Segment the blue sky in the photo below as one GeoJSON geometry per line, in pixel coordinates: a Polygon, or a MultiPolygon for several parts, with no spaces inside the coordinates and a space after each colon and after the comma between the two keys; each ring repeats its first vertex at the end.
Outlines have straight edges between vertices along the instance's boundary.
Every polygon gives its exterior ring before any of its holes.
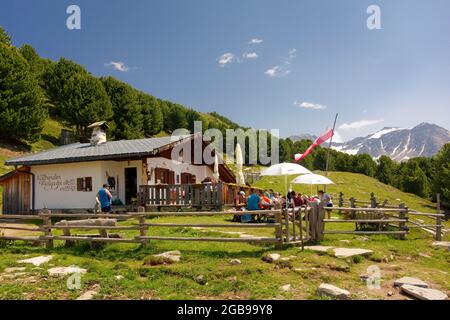
{"type": "Polygon", "coordinates": [[[83,65],[95,75],[112,75],[158,97],[171,100],[204,112],[216,111],[243,125],[259,128],[280,129],[281,136],[303,133],[319,134],[332,122],[335,113],[339,111],[338,132],[343,139],[369,134],[386,126],[411,127],[427,120],[450,129],[450,0],[397,0],[393,1],[367,0],[271,0],[160,0],[156,1],[116,0],[65,1],[61,0],[2,0],[0,7],[0,24],[11,34],[15,45],[32,44],[41,56],[56,60],[63,56],[83,65]],[[71,3],[81,7],[81,30],[67,30],[66,25],[66,9],[71,3]],[[366,25],[368,5],[377,4],[381,10],[381,30],[369,30],[366,25]]]}

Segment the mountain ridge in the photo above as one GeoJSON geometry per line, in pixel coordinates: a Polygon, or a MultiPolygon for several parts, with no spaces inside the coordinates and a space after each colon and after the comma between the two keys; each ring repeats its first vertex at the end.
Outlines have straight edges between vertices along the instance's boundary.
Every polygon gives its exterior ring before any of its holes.
{"type": "MultiPolygon", "coordinates": [[[[353,155],[360,154],[367,154],[376,159],[383,155],[387,155],[394,160],[400,162],[417,157],[430,157],[435,155],[446,143],[450,142],[450,131],[433,123],[423,122],[411,128],[393,127],[385,127],[376,132],[363,137],[357,137],[342,143],[333,142],[332,148],[338,151],[353,155]]],[[[302,134],[289,137],[292,141],[298,141],[304,138],[311,140],[315,140],[316,136],[309,134],[302,134]]]]}

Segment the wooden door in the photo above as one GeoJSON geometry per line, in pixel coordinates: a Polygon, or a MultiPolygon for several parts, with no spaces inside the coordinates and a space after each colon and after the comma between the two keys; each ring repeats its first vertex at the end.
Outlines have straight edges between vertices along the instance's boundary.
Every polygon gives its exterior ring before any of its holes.
{"type": "Polygon", "coordinates": [[[18,172],[2,182],[3,190],[3,214],[29,214],[31,210],[31,177],[29,174],[23,173],[18,172]]]}

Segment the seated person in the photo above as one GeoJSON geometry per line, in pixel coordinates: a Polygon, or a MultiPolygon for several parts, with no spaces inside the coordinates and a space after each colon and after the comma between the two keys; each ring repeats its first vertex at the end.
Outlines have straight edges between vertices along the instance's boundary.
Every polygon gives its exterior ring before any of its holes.
{"type": "Polygon", "coordinates": [[[306,195],[302,195],[303,204],[307,206],[310,201],[309,197],[306,195]]]}
{"type": "Polygon", "coordinates": [[[265,193],[262,191],[260,191],[260,200],[261,198],[260,205],[260,209],[265,210],[267,210],[273,207],[273,202],[270,198],[267,192],[265,193]]]}
{"type": "Polygon", "coordinates": [[[304,203],[302,197],[303,196],[299,193],[297,194],[293,197],[295,207],[301,207],[304,203]]]}
{"type": "MultiPolygon", "coordinates": [[[[236,211],[243,211],[247,204],[247,202],[244,191],[240,191],[236,196],[234,202],[236,211]]],[[[239,215],[234,215],[233,220],[233,222],[240,222],[241,220],[241,216],[239,215]]]]}
{"type": "Polygon", "coordinates": [[[296,196],[297,196],[295,191],[292,191],[288,193],[289,207],[290,208],[295,208],[296,204],[295,201],[296,196]]]}
{"type": "Polygon", "coordinates": [[[282,198],[281,200],[280,195],[277,191],[276,193],[274,193],[272,198],[271,199],[273,202],[275,208],[279,209],[281,207],[282,203],[282,198]]]}
{"type": "MultiPolygon", "coordinates": [[[[250,193],[251,193],[247,200],[247,210],[252,211],[256,210],[260,210],[259,204],[260,206],[261,199],[254,189],[252,189],[254,188],[250,189],[250,193]]],[[[245,214],[241,216],[241,222],[250,222],[254,219],[252,219],[252,215],[248,214],[245,214]]]]}
{"type": "Polygon", "coordinates": [[[236,196],[235,199],[235,206],[236,210],[241,210],[246,207],[247,203],[247,198],[246,200],[245,192],[241,190],[236,196]]]}

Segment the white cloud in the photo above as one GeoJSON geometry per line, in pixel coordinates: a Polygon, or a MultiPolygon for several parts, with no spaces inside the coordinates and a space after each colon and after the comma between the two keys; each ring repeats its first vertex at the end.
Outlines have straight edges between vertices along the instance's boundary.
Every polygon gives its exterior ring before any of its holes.
{"type": "Polygon", "coordinates": [[[118,61],[112,61],[110,62],[105,64],[105,66],[112,66],[114,70],[122,72],[126,72],[130,70],[130,66],[129,68],[124,62],[118,61]]]}
{"type": "Polygon", "coordinates": [[[281,66],[277,65],[265,71],[264,73],[270,77],[279,77],[279,78],[283,77],[287,75],[292,71],[287,69],[283,66],[281,66]]]}
{"type": "Polygon", "coordinates": [[[243,55],[244,58],[247,59],[254,59],[258,58],[258,54],[256,52],[252,52],[248,53],[246,51],[243,55]]]}
{"type": "Polygon", "coordinates": [[[377,120],[361,120],[349,123],[345,123],[340,126],[339,129],[342,130],[346,130],[359,129],[376,124],[380,123],[384,121],[383,119],[379,119],[377,120]]]}
{"type": "Polygon", "coordinates": [[[294,49],[289,50],[289,55],[288,60],[291,60],[295,58],[296,56],[297,49],[294,48],[294,49]]]}
{"type": "Polygon", "coordinates": [[[269,77],[273,77],[278,76],[281,68],[277,65],[278,66],[275,66],[265,71],[265,74],[269,76],[269,77]]]}
{"type": "Polygon", "coordinates": [[[338,132],[335,129],[333,137],[333,142],[339,143],[343,143],[344,141],[338,132]]]}
{"type": "Polygon", "coordinates": [[[233,62],[235,59],[236,58],[234,54],[232,53],[225,53],[218,58],[218,62],[220,67],[224,67],[228,64],[233,62]]]}
{"type": "Polygon", "coordinates": [[[324,105],[307,102],[305,102],[295,101],[294,104],[295,105],[299,107],[307,109],[322,110],[326,109],[326,106],[324,105]]]}
{"type": "Polygon", "coordinates": [[[258,38],[254,38],[250,40],[249,43],[250,44],[259,44],[263,42],[263,40],[258,38]]]}
{"type": "Polygon", "coordinates": [[[280,66],[281,65],[277,65],[265,71],[265,74],[269,76],[270,77],[283,77],[292,72],[289,68],[289,66],[294,58],[296,58],[296,55],[297,49],[292,49],[288,51],[288,57],[284,59],[284,63],[280,66]]]}

